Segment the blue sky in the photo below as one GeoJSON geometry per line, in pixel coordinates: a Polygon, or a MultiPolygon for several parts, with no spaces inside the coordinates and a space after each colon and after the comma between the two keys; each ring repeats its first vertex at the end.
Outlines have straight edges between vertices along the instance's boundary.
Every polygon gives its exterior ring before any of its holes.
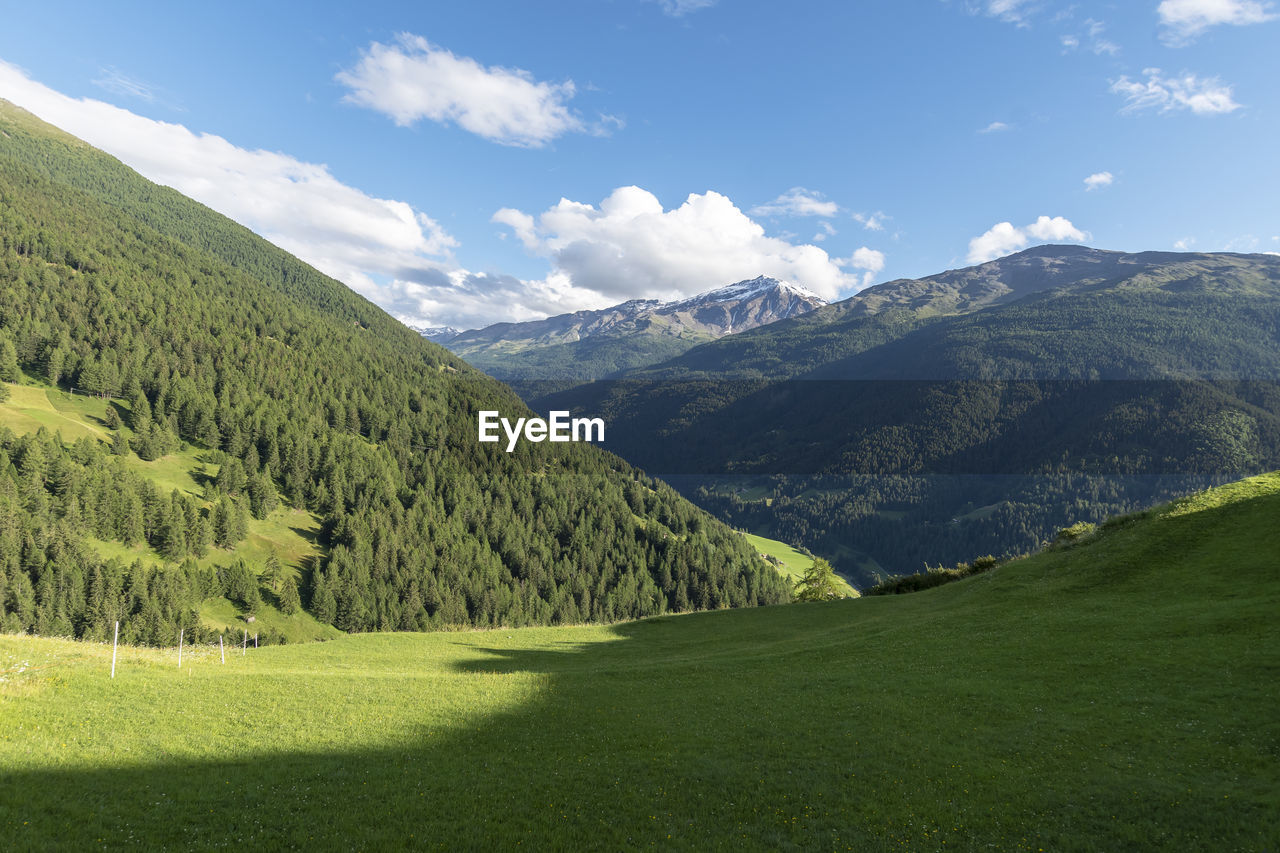
{"type": "Polygon", "coordinates": [[[334,275],[409,323],[468,327],[611,304],[635,297],[674,298],[764,273],[798,282],[833,300],[879,280],[925,275],[1045,242],[1078,242],[1117,250],[1279,251],[1280,7],[1261,0],[1152,0],[1118,3],[1041,0],[919,0],[915,2],[749,2],[742,0],[582,0],[575,2],[216,4],[67,4],[49,1],[10,9],[0,37],[0,95],[104,148],[142,172],[216,208],[334,275]]]}

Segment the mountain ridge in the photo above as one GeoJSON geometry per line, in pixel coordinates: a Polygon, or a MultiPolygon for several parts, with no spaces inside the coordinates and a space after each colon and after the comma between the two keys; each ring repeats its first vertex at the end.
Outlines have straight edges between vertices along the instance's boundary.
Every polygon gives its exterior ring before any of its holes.
{"type": "Polygon", "coordinates": [[[472,364],[503,380],[572,379],[587,380],[660,360],[697,344],[805,313],[827,303],[822,298],[800,286],[763,275],[676,300],[633,299],[604,309],[586,309],[533,321],[494,324],[482,329],[465,331],[440,342],[472,364]]]}

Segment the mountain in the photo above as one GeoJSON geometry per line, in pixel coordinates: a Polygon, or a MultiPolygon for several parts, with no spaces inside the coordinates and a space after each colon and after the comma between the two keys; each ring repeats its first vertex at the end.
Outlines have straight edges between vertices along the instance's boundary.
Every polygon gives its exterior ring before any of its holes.
{"type": "Polygon", "coordinates": [[[701,343],[803,314],[825,304],[822,298],[802,287],[762,275],[678,301],[632,300],[601,310],[585,310],[541,320],[519,323],[501,323],[438,340],[471,364],[504,381],[522,382],[545,380],[571,384],[605,377],[624,370],[661,362],[701,343]]]}
{"type": "Polygon", "coordinates": [[[423,337],[437,343],[444,343],[458,336],[463,331],[451,326],[433,327],[422,327],[410,326],[408,327],[423,337]]]}
{"type": "Polygon", "coordinates": [[[519,443],[513,452],[477,441],[477,412],[496,409],[512,419],[532,414],[509,389],[416,334],[364,299],[244,228],[4,102],[0,102],[0,388],[13,402],[0,406],[0,619],[3,629],[103,639],[118,618],[124,641],[170,644],[181,628],[191,640],[304,611],[316,624],[354,631],[613,620],[663,611],[770,603],[788,599],[789,588],[743,539],[649,477],[599,448],[581,443],[519,443]]]}
{"type": "Polygon", "coordinates": [[[1069,520],[1094,520],[1280,463],[1280,258],[1267,255],[1107,252],[1083,247],[1045,246],[970,268],[920,279],[891,282],[801,316],[700,346],[666,362],[565,392],[529,396],[535,408],[566,408],[604,418],[609,425],[608,448],[663,477],[721,517],[739,526],[808,546],[861,584],[888,573],[918,571],[928,562],[958,562],[986,553],[1005,554],[1029,551],[1069,520]]]}

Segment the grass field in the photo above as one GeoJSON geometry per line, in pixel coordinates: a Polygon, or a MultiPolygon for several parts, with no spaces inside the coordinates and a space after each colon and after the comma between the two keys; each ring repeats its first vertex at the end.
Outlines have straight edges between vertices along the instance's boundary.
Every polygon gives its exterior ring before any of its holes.
{"type": "Polygon", "coordinates": [[[83,404],[83,409],[68,404],[61,407],[55,405],[49,395],[68,397],[72,395],[48,389],[42,386],[29,386],[5,383],[11,395],[8,400],[0,404],[0,425],[6,426],[17,434],[33,433],[43,426],[52,432],[61,432],[64,441],[71,442],[85,436],[104,442],[110,441],[110,433],[98,418],[86,417],[85,410],[100,410],[105,413],[106,401],[95,398],[79,397],[83,404]]]}
{"type": "Polygon", "coordinates": [[[617,626],[345,637],[326,643],[229,652],[224,666],[213,649],[188,650],[180,671],[174,650],[122,649],[116,680],[109,679],[110,647],[44,639],[0,637],[0,835],[7,850],[143,847],[549,849],[1152,850],[1267,850],[1280,840],[1280,544],[1280,474],[1219,489],[1128,522],[1111,524],[1083,543],[1010,563],[984,574],[918,594],[661,618],[617,626]]]}
{"type": "MultiPolygon", "coordinates": [[[[813,563],[812,557],[785,543],[752,534],[743,534],[758,553],[773,557],[779,561],[778,570],[793,582],[798,581],[813,563]]],[[[855,597],[859,594],[847,581],[837,575],[837,581],[841,591],[847,597],[855,597]]]]}

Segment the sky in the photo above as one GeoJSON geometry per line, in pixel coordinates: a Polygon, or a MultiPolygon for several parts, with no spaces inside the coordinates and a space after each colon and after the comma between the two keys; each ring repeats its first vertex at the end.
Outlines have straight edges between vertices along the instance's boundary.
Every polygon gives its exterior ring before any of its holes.
{"type": "Polygon", "coordinates": [[[607,306],[632,298],[676,299],[762,274],[789,280],[834,301],[875,283],[983,262],[1040,243],[1082,243],[1104,249],[1280,252],[1280,3],[1263,0],[877,0],[824,2],[747,0],[626,0],[310,3],[43,3],[9,8],[0,36],[0,96],[109,152],[146,176],[207,204],[340,280],[410,325],[470,328],[607,306]]]}

